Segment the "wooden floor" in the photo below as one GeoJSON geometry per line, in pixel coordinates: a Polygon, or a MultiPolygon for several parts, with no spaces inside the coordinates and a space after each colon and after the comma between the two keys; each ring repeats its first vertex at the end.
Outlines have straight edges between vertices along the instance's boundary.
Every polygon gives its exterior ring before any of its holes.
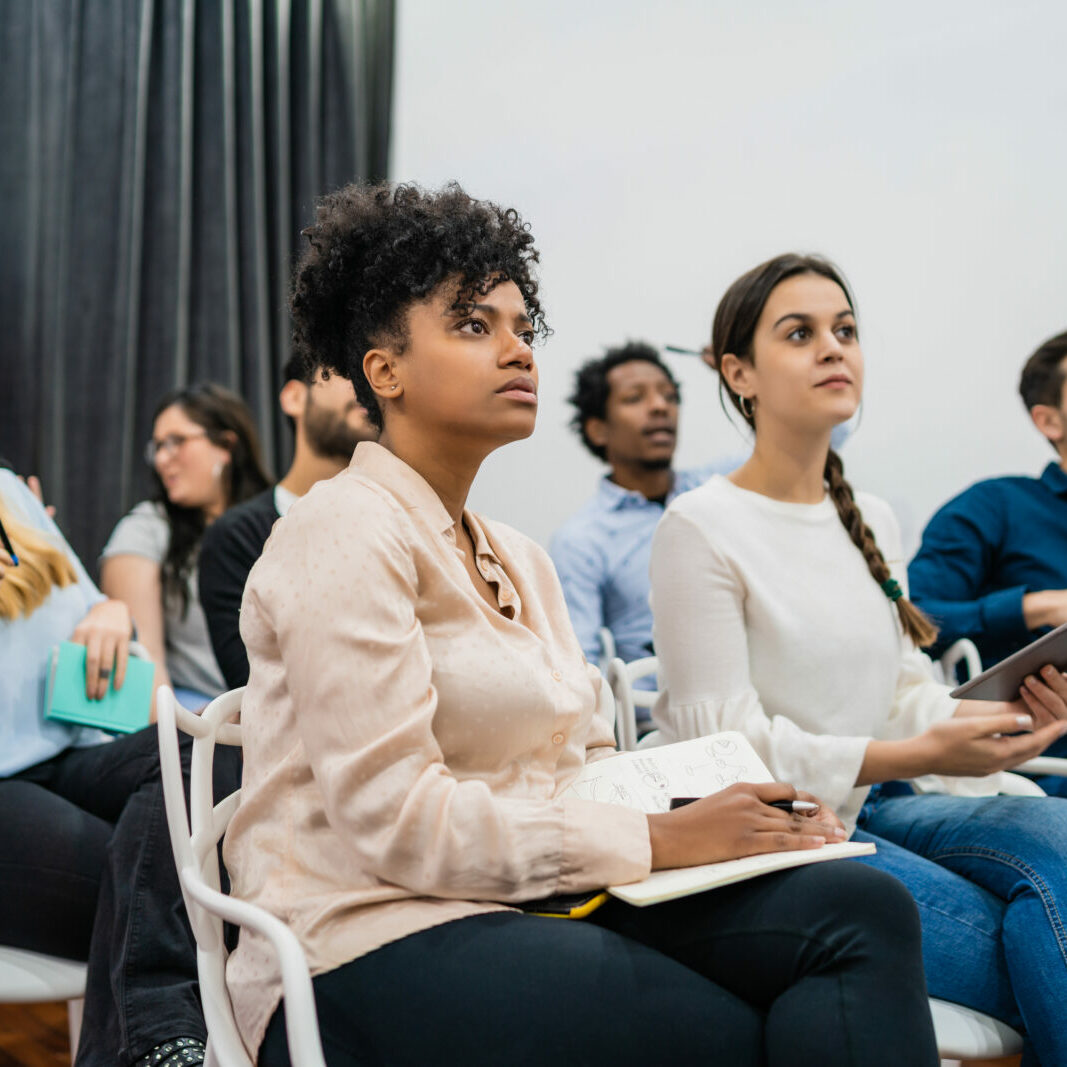
{"type": "Polygon", "coordinates": [[[70,1059],[66,1002],[51,1004],[0,1004],[0,1067],[69,1067],[70,1059]]]}

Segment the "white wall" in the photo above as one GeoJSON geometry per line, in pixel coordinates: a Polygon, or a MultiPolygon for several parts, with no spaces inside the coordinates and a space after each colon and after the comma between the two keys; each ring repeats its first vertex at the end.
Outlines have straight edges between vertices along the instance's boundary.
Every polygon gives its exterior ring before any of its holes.
{"type": "MultiPolygon", "coordinates": [[[[1001,472],[1037,472],[1053,453],[1032,429],[1015,392],[1020,366],[1039,341],[1067,327],[1067,62],[1067,6],[1058,1],[914,0],[725,3],[720,0],[543,0],[526,4],[469,0],[401,0],[392,176],[431,185],[456,177],[472,194],[516,206],[532,224],[542,252],[543,291],[554,335],[539,353],[543,396],[536,435],[491,457],[474,488],[472,504],[546,542],[554,528],[590,494],[600,468],[566,429],[572,371],[583,359],[629,337],[701,347],[718,297],[737,274],[781,250],[820,251],[842,265],[857,294],[868,379],[862,425],[844,453],[852,482],[889,498],[899,510],[909,548],[938,504],[977,478],[1001,472]]],[[[714,376],[694,359],[673,358],[686,390],[679,460],[683,466],[742,446],[719,407],[714,376]]]]}

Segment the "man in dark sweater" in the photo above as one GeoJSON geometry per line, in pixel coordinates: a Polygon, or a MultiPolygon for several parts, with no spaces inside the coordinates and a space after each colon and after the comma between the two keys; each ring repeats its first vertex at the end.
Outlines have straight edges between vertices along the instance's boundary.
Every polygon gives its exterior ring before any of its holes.
{"type": "Polygon", "coordinates": [[[247,684],[249,667],[239,628],[240,607],[247,575],[260,555],[275,521],[318,480],[333,477],[347,466],[359,441],[376,439],[377,432],[356,399],[351,382],[335,374],[325,377],[321,367],[307,367],[295,356],[286,364],[279,402],[295,433],[294,459],[286,475],[276,486],[225,512],[204,534],[199,560],[199,590],[214,652],[228,687],[235,688],[247,684]]]}

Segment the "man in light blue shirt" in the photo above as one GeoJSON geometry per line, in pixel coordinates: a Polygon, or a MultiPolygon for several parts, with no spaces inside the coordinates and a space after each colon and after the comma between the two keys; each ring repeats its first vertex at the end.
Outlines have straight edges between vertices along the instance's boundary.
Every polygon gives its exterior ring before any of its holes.
{"type": "Polygon", "coordinates": [[[646,343],[630,342],[587,362],[578,371],[570,401],[576,410],[571,424],[587,448],[612,468],[600,483],[597,494],[553,535],[550,551],[561,581],[573,626],[588,660],[596,664],[602,654],[599,631],[603,627],[612,632],[618,656],[627,662],[652,654],[652,615],[649,605],[649,561],[653,532],[668,503],[676,496],[703,483],[711,474],[731,471],[739,461],[714,463],[694,470],[676,472],[671,467],[676,444],[680,398],[678,384],[654,347],[646,343]]]}

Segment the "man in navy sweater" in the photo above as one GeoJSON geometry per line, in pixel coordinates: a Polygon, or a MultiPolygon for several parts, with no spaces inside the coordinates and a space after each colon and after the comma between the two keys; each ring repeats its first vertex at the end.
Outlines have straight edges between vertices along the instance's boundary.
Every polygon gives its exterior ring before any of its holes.
{"type": "Polygon", "coordinates": [[[294,459],[287,473],[276,486],[225,512],[204,534],[199,560],[199,590],[215,655],[228,687],[235,688],[247,684],[249,667],[239,628],[240,605],[247,576],[260,554],[275,522],[319,480],[333,477],[347,466],[359,441],[376,439],[378,433],[359,404],[350,381],[335,374],[326,377],[321,367],[308,367],[295,355],[285,366],[279,402],[295,433],[294,459]]]}
{"type": "Polygon", "coordinates": [[[940,632],[935,655],[959,638],[969,638],[975,643],[987,668],[1051,628],[1067,622],[1067,371],[1067,333],[1061,333],[1042,344],[1025,364],[1020,381],[1020,394],[1038,431],[1049,441],[1058,456],[1038,478],[1023,476],[994,478],[976,483],[945,505],[932,518],[924,531],[921,547],[909,567],[910,598],[937,622],[940,632]]]}

